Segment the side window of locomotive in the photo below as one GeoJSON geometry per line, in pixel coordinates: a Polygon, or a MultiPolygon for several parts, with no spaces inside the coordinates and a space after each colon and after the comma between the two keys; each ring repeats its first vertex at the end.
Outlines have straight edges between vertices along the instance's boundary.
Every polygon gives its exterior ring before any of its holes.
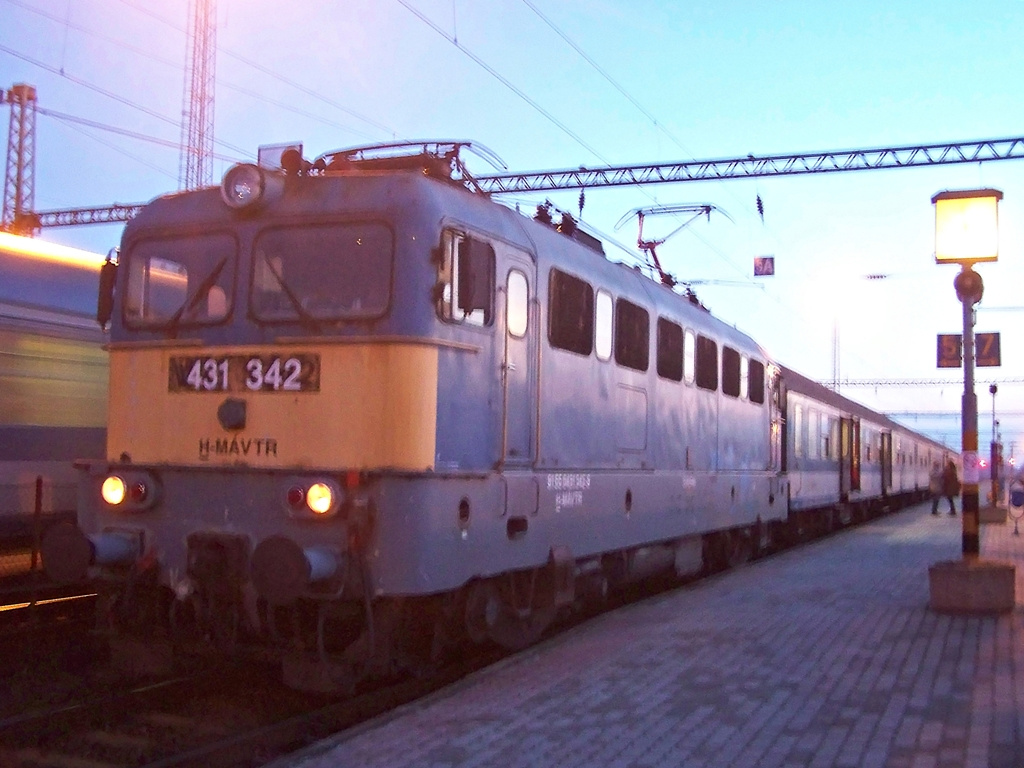
{"type": "Polygon", "coordinates": [[[659,376],[674,381],[681,381],[683,377],[683,346],[684,338],[682,326],[664,318],[658,318],[657,331],[657,372],[659,376]]]}
{"type": "Polygon", "coordinates": [[[615,330],[615,359],[620,365],[645,372],[649,366],[649,315],[647,311],[635,304],[624,299],[619,299],[616,303],[615,330]]]}
{"type": "Polygon", "coordinates": [[[684,333],[683,358],[683,378],[686,383],[691,385],[695,382],[696,362],[696,335],[694,331],[686,329],[684,333]]]}
{"type": "Polygon", "coordinates": [[[602,361],[608,361],[612,356],[613,302],[611,295],[606,290],[598,289],[596,296],[595,347],[597,358],[602,361]]]}
{"type": "Polygon", "coordinates": [[[714,340],[698,334],[696,348],[696,383],[698,387],[709,390],[718,390],[718,351],[717,344],[714,340]]]}
{"type": "Polygon", "coordinates": [[[740,368],[741,356],[737,351],[727,346],[723,346],[722,351],[722,390],[724,394],[733,397],[739,397],[741,392],[741,377],[740,368]]]}
{"type": "Polygon", "coordinates": [[[548,338],[553,347],[589,356],[593,348],[594,332],[594,290],[586,281],[552,268],[550,275],[549,290],[549,321],[548,338]]]}
{"type": "Polygon", "coordinates": [[[749,360],[749,398],[751,402],[763,404],[765,400],[765,368],[763,363],[755,360],[749,360]]]}
{"type": "Polygon", "coordinates": [[[495,256],[493,248],[489,243],[460,233],[448,232],[445,236],[442,256],[439,266],[438,284],[439,294],[438,298],[440,314],[446,321],[481,326],[490,325],[492,321],[493,291],[495,268],[495,256]]]}
{"type": "Polygon", "coordinates": [[[256,240],[250,304],[254,316],[265,322],[358,319],[383,316],[390,303],[394,245],[392,231],[382,224],[368,222],[280,227],[264,230],[256,240]]]}
{"type": "Polygon", "coordinates": [[[526,276],[518,270],[513,270],[508,273],[507,290],[506,325],[508,333],[514,337],[521,338],[525,336],[528,324],[528,311],[529,307],[528,284],[526,276]]]}
{"type": "Polygon", "coordinates": [[[163,238],[139,241],[132,246],[127,256],[127,287],[124,303],[124,314],[127,322],[134,325],[203,324],[218,322],[227,316],[233,296],[237,258],[237,246],[233,236],[226,234],[212,234],[175,238],[163,238]]]}

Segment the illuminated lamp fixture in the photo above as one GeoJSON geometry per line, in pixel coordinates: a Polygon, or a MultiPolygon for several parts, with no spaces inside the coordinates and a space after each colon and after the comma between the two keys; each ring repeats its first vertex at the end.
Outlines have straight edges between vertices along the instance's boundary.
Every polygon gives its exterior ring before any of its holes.
{"type": "Polygon", "coordinates": [[[121,476],[111,475],[104,480],[101,487],[101,496],[106,503],[112,506],[118,506],[123,503],[127,496],[127,485],[121,476]]]}
{"type": "Polygon", "coordinates": [[[154,476],[149,472],[135,470],[128,472],[121,472],[107,476],[101,484],[100,495],[104,502],[111,507],[133,512],[145,510],[154,506],[158,497],[158,485],[154,476]]]}
{"type": "Polygon", "coordinates": [[[298,517],[323,518],[330,517],[336,514],[340,508],[343,496],[340,488],[335,482],[324,479],[309,483],[301,481],[290,485],[286,493],[286,502],[290,515],[298,517]]]}

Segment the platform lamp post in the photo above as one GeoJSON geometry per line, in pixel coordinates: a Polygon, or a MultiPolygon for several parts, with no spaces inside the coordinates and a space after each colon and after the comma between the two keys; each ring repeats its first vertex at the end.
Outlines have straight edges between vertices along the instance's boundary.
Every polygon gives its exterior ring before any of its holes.
{"type": "Polygon", "coordinates": [[[999,501],[999,461],[998,428],[999,423],[996,418],[996,396],[998,389],[997,385],[994,383],[989,386],[989,392],[992,396],[992,438],[990,448],[991,497],[991,502],[993,506],[997,506],[999,501]]]}
{"type": "Polygon", "coordinates": [[[962,402],[962,560],[935,564],[930,569],[931,605],[934,610],[950,612],[1003,612],[1013,610],[1015,602],[1014,564],[980,560],[979,512],[978,410],[974,379],[975,359],[974,306],[982,299],[983,283],[973,264],[998,260],[998,202],[1003,196],[1001,191],[992,189],[971,190],[939,192],[931,198],[935,209],[935,262],[957,264],[962,268],[954,281],[955,294],[962,305],[964,389],[962,402]]]}

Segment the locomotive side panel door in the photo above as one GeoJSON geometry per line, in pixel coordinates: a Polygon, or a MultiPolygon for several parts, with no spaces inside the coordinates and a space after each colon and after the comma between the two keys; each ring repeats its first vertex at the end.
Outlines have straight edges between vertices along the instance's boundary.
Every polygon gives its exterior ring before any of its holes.
{"type": "Polygon", "coordinates": [[[537,403],[537,375],[536,371],[538,324],[535,296],[535,271],[532,261],[524,254],[507,251],[499,261],[501,280],[498,291],[502,297],[503,313],[504,352],[501,363],[502,393],[503,463],[507,466],[528,466],[533,463],[536,449],[537,403]]]}

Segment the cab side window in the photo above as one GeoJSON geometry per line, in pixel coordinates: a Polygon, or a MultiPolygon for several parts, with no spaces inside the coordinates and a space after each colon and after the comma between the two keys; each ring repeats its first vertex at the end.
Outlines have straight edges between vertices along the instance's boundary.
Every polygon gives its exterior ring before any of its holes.
{"type": "Polygon", "coordinates": [[[495,256],[493,248],[489,243],[464,233],[449,231],[444,234],[438,268],[438,280],[435,290],[439,313],[445,321],[480,326],[491,325],[493,315],[495,268],[495,256]]]}

